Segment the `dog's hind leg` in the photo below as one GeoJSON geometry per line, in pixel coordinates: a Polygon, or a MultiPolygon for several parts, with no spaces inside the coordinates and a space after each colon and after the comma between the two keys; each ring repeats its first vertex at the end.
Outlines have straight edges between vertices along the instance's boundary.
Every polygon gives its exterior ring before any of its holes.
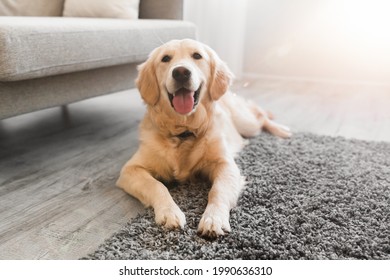
{"type": "Polygon", "coordinates": [[[265,118],[260,115],[257,111],[255,112],[252,104],[243,98],[231,92],[227,92],[220,100],[220,104],[228,111],[235,127],[239,134],[245,138],[250,138],[255,136],[259,134],[264,123],[265,118]]]}
{"type": "Polygon", "coordinates": [[[227,92],[221,99],[221,103],[230,113],[233,122],[237,130],[243,137],[248,138],[254,137],[260,133],[262,128],[268,131],[272,134],[283,138],[287,138],[291,136],[289,128],[283,125],[278,124],[272,120],[273,116],[272,114],[267,112],[253,102],[245,99],[237,95],[230,92],[227,92]]]}
{"type": "Polygon", "coordinates": [[[279,137],[283,138],[287,138],[291,137],[292,133],[291,133],[289,128],[288,127],[275,122],[269,119],[267,119],[264,123],[264,128],[272,134],[279,137]]]}

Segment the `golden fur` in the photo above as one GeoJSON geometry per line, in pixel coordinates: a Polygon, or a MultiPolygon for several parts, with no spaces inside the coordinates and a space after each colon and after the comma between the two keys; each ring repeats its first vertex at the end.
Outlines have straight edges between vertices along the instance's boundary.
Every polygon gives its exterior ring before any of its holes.
{"type": "Polygon", "coordinates": [[[146,62],[139,66],[139,75],[136,82],[142,97],[147,106],[147,111],[140,127],[140,145],[138,150],[122,169],[117,185],[128,193],[137,198],[145,205],[154,209],[156,223],[169,228],[183,228],[185,224],[185,216],[173,200],[162,181],[175,181],[182,182],[199,178],[207,178],[212,185],[209,193],[207,206],[199,224],[198,231],[203,236],[215,237],[230,231],[229,212],[235,205],[243,185],[243,180],[234,159],[235,154],[245,145],[245,138],[256,136],[263,128],[280,137],[290,137],[289,129],[273,122],[263,110],[253,103],[245,100],[228,91],[233,75],[212,49],[196,41],[187,39],[171,41],[154,50],[146,62]],[[170,100],[169,94],[183,87],[194,96],[193,100],[199,100],[198,104],[193,106],[192,112],[178,113],[170,100]],[[177,69],[188,69],[192,74],[184,84],[175,80],[173,72],[177,69]],[[183,139],[179,134],[189,131],[191,135],[183,139]]]}

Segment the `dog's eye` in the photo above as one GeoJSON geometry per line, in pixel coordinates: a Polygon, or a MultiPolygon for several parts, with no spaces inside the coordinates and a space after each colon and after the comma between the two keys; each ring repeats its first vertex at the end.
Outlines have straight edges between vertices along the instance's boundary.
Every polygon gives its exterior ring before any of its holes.
{"type": "Polygon", "coordinates": [[[199,53],[195,52],[192,56],[193,58],[197,60],[202,59],[202,57],[199,53]]]}
{"type": "Polygon", "coordinates": [[[172,57],[168,55],[166,55],[160,60],[165,63],[170,61],[172,57]]]}

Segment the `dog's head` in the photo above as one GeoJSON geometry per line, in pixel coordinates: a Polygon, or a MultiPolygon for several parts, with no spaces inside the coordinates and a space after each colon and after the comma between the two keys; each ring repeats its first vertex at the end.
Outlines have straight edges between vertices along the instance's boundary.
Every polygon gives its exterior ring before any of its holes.
{"type": "Polygon", "coordinates": [[[145,103],[151,106],[159,106],[165,110],[169,110],[181,115],[189,115],[196,111],[198,105],[201,104],[207,105],[221,97],[227,90],[233,75],[225,64],[212,49],[203,44],[193,40],[186,39],[184,40],[173,40],[159,47],[152,52],[146,62],[139,66],[139,75],[136,81],[137,86],[145,103]]]}

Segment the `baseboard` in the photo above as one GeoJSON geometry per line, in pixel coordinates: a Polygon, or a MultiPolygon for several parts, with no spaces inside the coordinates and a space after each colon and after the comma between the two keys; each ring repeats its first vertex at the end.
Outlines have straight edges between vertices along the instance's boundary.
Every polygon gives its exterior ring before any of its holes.
{"type": "Polygon", "coordinates": [[[272,75],[259,73],[249,72],[244,72],[238,80],[238,81],[253,80],[261,79],[280,80],[289,81],[304,82],[308,82],[325,83],[353,85],[380,86],[390,86],[390,83],[372,81],[352,80],[333,79],[327,78],[319,78],[300,76],[294,76],[272,75]]]}

